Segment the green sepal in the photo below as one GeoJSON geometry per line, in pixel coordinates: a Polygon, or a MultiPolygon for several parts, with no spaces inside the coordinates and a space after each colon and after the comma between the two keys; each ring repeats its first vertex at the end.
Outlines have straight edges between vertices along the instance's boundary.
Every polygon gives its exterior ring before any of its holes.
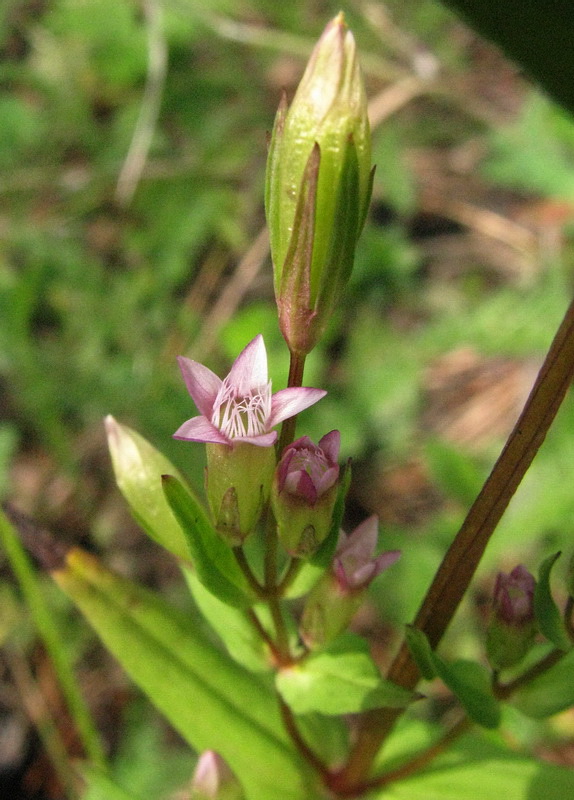
{"type": "Polygon", "coordinates": [[[269,671],[272,667],[272,661],[270,656],[269,649],[248,618],[246,610],[231,606],[221,601],[206,588],[192,569],[183,567],[183,574],[194,601],[203,616],[222,641],[230,655],[233,659],[251,671],[256,672],[269,671]]]}
{"type": "Polygon", "coordinates": [[[543,719],[565,710],[574,706],[574,650],[570,650],[553,666],[514,693],[512,697],[512,703],[524,714],[535,719],[543,719]]]}
{"type": "Polygon", "coordinates": [[[423,678],[429,681],[434,679],[437,675],[437,671],[433,652],[426,636],[423,632],[411,625],[407,625],[405,629],[405,638],[411,654],[423,678]]]}
{"type": "Polygon", "coordinates": [[[381,677],[380,672],[369,653],[368,642],[351,633],[341,637],[329,648],[277,673],[276,686],[283,699],[296,715],[315,711],[327,715],[354,713],[382,707],[404,708],[419,696],[381,677]]]}
{"type": "Polygon", "coordinates": [[[449,663],[434,654],[434,661],[438,677],[451,689],[471,719],[478,724],[486,728],[492,729],[499,726],[501,714],[499,702],[492,693],[490,673],[482,664],[467,660],[459,660],[449,663]]]}
{"type": "Polygon", "coordinates": [[[332,563],[339,539],[340,531],[345,508],[345,503],[351,480],[351,466],[349,461],[343,468],[340,473],[338,493],[333,512],[331,527],[329,533],[318,549],[303,566],[286,593],[287,598],[296,598],[308,593],[317,582],[326,569],[332,563]]]}
{"type": "Polygon", "coordinates": [[[319,192],[322,187],[327,191],[332,191],[332,187],[337,185],[337,176],[339,182],[333,218],[323,220],[321,214],[317,213],[315,231],[315,236],[318,241],[324,241],[323,237],[328,237],[328,250],[324,257],[325,265],[320,269],[312,267],[310,278],[319,280],[318,286],[311,284],[311,295],[314,307],[319,309],[324,321],[322,328],[328,322],[330,314],[338,302],[352,272],[355,251],[360,231],[361,217],[365,203],[361,204],[359,166],[357,153],[351,134],[345,145],[341,171],[333,169],[333,181],[329,180],[329,175],[325,173],[320,175],[319,192]]]}
{"type": "Polygon", "coordinates": [[[565,627],[562,615],[551,594],[550,581],[550,576],[553,566],[562,553],[558,552],[544,561],[539,570],[539,579],[536,586],[534,596],[534,611],[540,630],[547,639],[559,649],[566,652],[571,649],[572,644],[565,627]]]}
{"type": "Polygon", "coordinates": [[[232,550],[216,532],[210,522],[206,512],[200,503],[174,475],[163,475],[162,480],[166,499],[181,527],[187,541],[192,557],[193,566],[198,578],[209,591],[224,603],[235,607],[244,608],[253,604],[256,599],[233,555],[232,550]]]}
{"type": "Polygon", "coordinates": [[[108,416],[105,421],[109,449],[117,485],[128,504],[135,520],[150,538],[180,559],[189,561],[190,553],[184,534],[167,502],[162,489],[161,478],[162,474],[173,474],[183,483],[183,478],[167,458],[144,438],[128,427],[120,424],[112,417],[108,416]]]}

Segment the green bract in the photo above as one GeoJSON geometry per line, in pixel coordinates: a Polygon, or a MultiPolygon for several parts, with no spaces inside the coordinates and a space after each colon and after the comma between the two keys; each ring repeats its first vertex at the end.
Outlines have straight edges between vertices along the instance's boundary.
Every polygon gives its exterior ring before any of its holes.
{"type": "Polygon", "coordinates": [[[274,270],[274,279],[281,329],[292,352],[307,353],[313,348],[325,327],[351,272],[356,244],[366,216],[372,185],[369,126],[365,91],[357,58],[354,39],[340,13],[327,25],[312,54],[290,109],[283,100],[276,115],[267,166],[266,208],[274,270]]]}

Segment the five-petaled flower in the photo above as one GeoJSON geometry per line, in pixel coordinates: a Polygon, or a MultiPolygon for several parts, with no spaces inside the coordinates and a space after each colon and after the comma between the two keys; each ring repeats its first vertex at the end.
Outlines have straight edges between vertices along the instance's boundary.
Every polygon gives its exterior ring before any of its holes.
{"type": "Polygon", "coordinates": [[[228,375],[223,381],[209,369],[200,363],[184,357],[177,358],[188,390],[201,414],[184,422],[173,436],[177,439],[234,446],[239,443],[248,443],[262,447],[274,445],[278,434],[272,429],[281,422],[295,415],[317,402],[327,393],[323,390],[312,388],[287,388],[272,394],[268,377],[266,349],[260,333],[247,345],[234,362],[228,375]]]}

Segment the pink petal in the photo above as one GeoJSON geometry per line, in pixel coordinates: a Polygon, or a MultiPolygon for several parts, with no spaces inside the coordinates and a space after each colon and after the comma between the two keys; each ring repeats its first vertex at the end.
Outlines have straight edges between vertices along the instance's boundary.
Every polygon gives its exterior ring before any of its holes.
{"type": "Polygon", "coordinates": [[[338,555],[345,559],[352,559],[358,563],[364,563],[372,558],[377,543],[378,535],[378,519],[377,515],[373,515],[363,521],[342,544],[338,550],[338,555]]]}
{"type": "Polygon", "coordinates": [[[337,465],[326,470],[317,482],[316,488],[318,496],[320,496],[334,485],[337,480],[339,473],[339,468],[337,465]]]}
{"type": "Polygon", "coordinates": [[[260,333],[246,346],[238,356],[232,366],[227,379],[230,385],[236,388],[238,395],[248,395],[250,391],[258,389],[268,383],[267,357],[263,338],[260,333]]]}
{"type": "Polygon", "coordinates": [[[173,438],[189,441],[206,442],[230,445],[233,443],[225,436],[207,419],[203,416],[198,416],[188,420],[182,424],[178,430],[173,434],[173,438]]]}
{"type": "Polygon", "coordinates": [[[198,409],[203,416],[210,418],[212,413],[213,404],[221,386],[222,382],[212,371],[200,363],[184,357],[180,356],[178,362],[187,388],[198,409]]]}
{"type": "Polygon", "coordinates": [[[321,438],[318,445],[323,451],[329,461],[335,463],[338,461],[339,455],[341,435],[338,430],[333,430],[321,438]]]}
{"type": "Polygon", "coordinates": [[[272,400],[271,413],[268,422],[268,427],[273,427],[283,421],[299,413],[320,400],[325,396],[327,392],[323,390],[312,388],[286,388],[274,394],[272,400]]]}
{"type": "Polygon", "coordinates": [[[297,472],[290,473],[285,482],[285,488],[292,494],[303,498],[309,505],[313,506],[317,500],[317,491],[312,479],[306,471],[302,470],[297,472]]]}
{"type": "Polygon", "coordinates": [[[401,550],[394,550],[390,551],[387,551],[381,554],[374,560],[375,570],[375,575],[377,575],[397,562],[401,555],[401,550]]]}

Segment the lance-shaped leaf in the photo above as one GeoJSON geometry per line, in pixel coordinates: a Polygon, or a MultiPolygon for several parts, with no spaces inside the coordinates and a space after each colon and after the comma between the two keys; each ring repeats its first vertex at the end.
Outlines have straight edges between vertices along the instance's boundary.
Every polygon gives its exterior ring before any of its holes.
{"type": "Polygon", "coordinates": [[[256,599],[233,555],[231,547],[221,538],[213,528],[203,507],[175,476],[163,475],[163,486],[166,499],[183,531],[191,553],[194,568],[199,579],[210,592],[223,602],[236,607],[246,607],[252,604],[256,599]]]}
{"type": "Polygon", "coordinates": [[[384,707],[402,708],[410,704],[416,697],[413,693],[381,677],[379,670],[368,652],[368,644],[359,637],[350,634],[340,638],[334,646],[316,655],[312,655],[299,664],[280,670],[276,679],[277,689],[285,701],[296,714],[303,714],[314,711],[329,715],[351,713],[384,707]]]}
{"type": "Polygon", "coordinates": [[[512,703],[523,713],[530,717],[537,719],[543,719],[565,710],[574,706],[574,650],[570,650],[555,665],[520,689],[512,696],[512,703]]]}
{"type": "Polygon", "coordinates": [[[162,489],[161,476],[165,474],[174,475],[183,480],[176,469],[167,458],[140,435],[126,426],[119,424],[112,416],[108,416],[105,421],[109,448],[117,484],[128,504],[135,519],[148,536],[180,559],[189,560],[190,554],[183,532],[167,502],[162,489]]]}
{"type": "Polygon", "coordinates": [[[97,559],[77,548],[68,553],[64,564],[53,572],[53,576],[62,589],[76,604],[129,675],[183,737],[197,750],[213,749],[221,754],[244,783],[248,800],[299,800],[313,796],[312,777],[292,746],[283,728],[275,699],[268,686],[224,657],[186,615],[170,607],[154,594],[116,575],[103,567],[97,559]]]}
{"type": "Polygon", "coordinates": [[[566,631],[562,616],[552,596],[550,586],[550,576],[553,567],[561,553],[557,553],[543,561],[539,571],[539,578],[534,595],[534,611],[541,631],[548,640],[554,644],[557,648],[566,652],[571,649],[572,644],[566,631]]]}
{"type": "Polygon", "coordinates": [[[424,678],[430,680],[437,675],[456,696],[472,720],[486,728],[496,728],[500,721],[500,706],[492,692],[490,674],[481,664],[466,660],[459,660],[449,663],[433,652],[426,636],[420,631],[409,625],[406,632],[407,643],[414,659],[424,678]]]}
{"type": "Polygon", "coordinates": [[[262,638],[248,618],[246,610],[231,606],[223,602],[205,588],[192,569],[184,568],[184,576],[193,598],[201,613],[220,638],[233,659],[247,668],[255,672],[269,671],[272,666],[269,650],[262,638]]]}
{"type": "MultiPolygon", "coordinates": [[[[463,736],[432,760],[428,767],[415,771],[369,795],[369,800],[478,800],[534,800],[539,797],[548,800],[563,800],[571,797],[574,790],[574,774],[571,768],[559,767],[512,751],[494,734],[476,730],[463,736]]],[[[431,729],[416,720],[408,719],[390,738],[384,750],[386,769],[390,759],[394,767],[393,750],[400,748],[403,753],[402,763],[411,759],[415,748],[419,750],[438,740],[441,734],[440,729],[431,729]]]]}
{"type": "Polygon", "coordinates": [[[435,678],[437,674],[433,652],[427,638],[423,632],[411,625],[407,625],[405,631],[405,638],[412,656],[422,676],[426,680],[431,680],[435,678]]]}

